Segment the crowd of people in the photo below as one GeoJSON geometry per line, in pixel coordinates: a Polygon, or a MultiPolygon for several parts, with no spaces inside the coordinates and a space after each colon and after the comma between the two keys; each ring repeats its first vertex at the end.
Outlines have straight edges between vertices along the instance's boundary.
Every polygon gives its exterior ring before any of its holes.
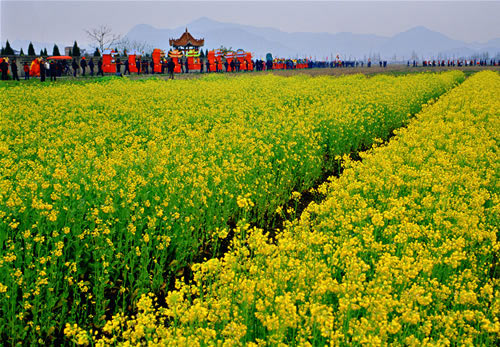
{"type": "MultiPolygon", "coordinates": [[[[472,59],[466,60],[468,59],[458,60],[451,60],[422,60],[422,67],[452,67],[459,66],[457,67],[468,66],[498,66],[499,64],[498,60],[492,59],[488,60],[484,59],[476,60],[478,59],[472,59]]],[[[418,61],[413,60],[412,65],[414,67],[418,67],[418,61]]],[[[408,61],[406,66],[410,66],[410,61],[408,61]]]]}
{"type": "MultiPolygon", "coordinates": [[[[36,75],[42,82],[48,78],[52,81],[56,81],[58,77],[74,75],[72,77],[85,76],[104,76],[102,58],[83,58],[70,60],[53,58],[55,59],[46,59],[38,58],[30,64],[39,64],[36,75]]],[[[253,70],[258,71],[277,69],[276,64],[271,60],[266,61],[257,59],[251,61],[251,66],[247,60],[242,62],[233,58],[229,63],[227,59],[220,65],[224,66],[219,69],[219,64],[215,64],[216,68],[215,72],[236,72],[253,70]]],[[[470,59],[468,60],[423,60],[421,66],[425,67],[484,66],[499,66],[499,61],[492,59],[490,61],[470,59]]],[[[316,61],[308,60],[306,68],[330,68],[353,67],[364,67],[365,61],[316,61]]],[[[16,59],[0,58],[0,70],[1,80],[9,80],[9,70],[13,80],[19,81],[18,64],[16,59]]],[[[135,62],[134,74],[155,74],[154,62],[145,58],[138,58],[135,62]]],[[[116,74],[120,76],[131,74],[129,59],[122,60],[118,58],[114,61],[116,68],[116,74]]],[[[161,61],[161,71],[155,73],[162,74],[168,73],[169,77],[173,79],[176,65],[171,58],[161,61]]],[[[296,69],[296,61],[291,59],[280,60],[279,69],[296,69]]],[[[33,77],[32,68],[26,61],[21,65],[25,81],[33,77]]],[[[177,63],[180,67],[180,73],[187,73],[191,71],[187,59],[181,60],[177,63]]],[[[207,73],[211,71],[208,59],[200,64],[199,73],[207,73]]],[[[411,62],[407,60],[407,66],[418,67],[419,61],[414,60],[411,62]]],[[[387,68],[387,61],[379,61],[378,66],[387,68]]],[[[372,62],[369,60],[365,63],[368,68],[372,66],[372,62]]]]}

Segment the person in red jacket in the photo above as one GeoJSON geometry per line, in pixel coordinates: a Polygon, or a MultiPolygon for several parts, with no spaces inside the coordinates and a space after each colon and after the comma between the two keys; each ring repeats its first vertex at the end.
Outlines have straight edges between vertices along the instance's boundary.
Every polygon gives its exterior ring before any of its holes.
{"type": "Polygon", "coordinates": [[[29,66],[27,62],[25,62],[23,66],[24,73],[25,77],[25,80],[29,80],[30,75],[30,71],[29,66]]]}

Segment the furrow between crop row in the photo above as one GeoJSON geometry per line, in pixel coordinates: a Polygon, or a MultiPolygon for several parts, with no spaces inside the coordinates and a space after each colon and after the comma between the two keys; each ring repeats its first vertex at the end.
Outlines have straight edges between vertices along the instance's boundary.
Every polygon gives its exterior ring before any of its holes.
{"type": "MultiPolygon", "coordinates": [[[[108,343],[153,341],[162,344],[208,345],[231,344],[345,345],[366,343],[412,345],[433,344],[442,345],[464,343],[474,345],[495,345],[500,336],[500,321],[498,256],[499,192],[500,76],[493,72],[482,72],[475,75],[418,115],[408,128],[397,131],[397,136],[387,144],[364,153],[362,162],[348,162],[342,176],[331,180],[320,189],[327,197],[321,204],[313,203],[272,242],[260,229],[240,225],[228,253],[221,259],[212,259],[193,266],[194,280],[188,284],[177,282],[177,289],[168,293],[165,307],[158,307],[154,294],[144,295],[139,299],[137,316],[117,315],[106,323],[101,336],[92,341],[108,343]]],[[[89,340],[89,334],[77,326],[67,325],[66,336],[89,340]]]]}

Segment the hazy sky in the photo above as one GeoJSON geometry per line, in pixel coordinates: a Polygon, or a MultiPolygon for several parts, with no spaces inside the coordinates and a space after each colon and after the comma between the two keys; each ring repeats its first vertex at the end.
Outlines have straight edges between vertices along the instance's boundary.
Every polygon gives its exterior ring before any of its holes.
{"type": "Polygon", "coordinates": [[[493,38],[500,38],[500,1],[389,1],[385,2],[369,1],[352,1],[348,2],[326,1],[275,1],[271,2],[257,1],[196,1],[71,1],[48,1],[0,0],[0,39],[3,44],[7,38],[12,42],[17,39],[46,42],[69,43],[76,39],[82,44],[88,42],[84,30],[102,24],[107,24],[117,33],[126,34],[134,25],[144,23],[160,28],[173,28],[184,25],[200,17],[205,16],[219,21],[260,26],[274,27],[284,31],[369,33],[390,36],[418,25],[422,25],[432,30],[438,31],[454,39],[484,42],[493,38]]]}

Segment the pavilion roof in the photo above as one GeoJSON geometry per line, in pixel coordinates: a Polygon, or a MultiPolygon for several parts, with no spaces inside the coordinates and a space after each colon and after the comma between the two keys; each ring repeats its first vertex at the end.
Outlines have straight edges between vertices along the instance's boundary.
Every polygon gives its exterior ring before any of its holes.
{"type": "Polygon", "coordinates": [[[185,46],[190,46],[199,47],[204,46],[204,39],[196,39],[189,33],[187,28],[186,27],[186,31],[182,34],[180,38],[176,39],[169,39],[169,44],[174,47],[185,46]]]}

